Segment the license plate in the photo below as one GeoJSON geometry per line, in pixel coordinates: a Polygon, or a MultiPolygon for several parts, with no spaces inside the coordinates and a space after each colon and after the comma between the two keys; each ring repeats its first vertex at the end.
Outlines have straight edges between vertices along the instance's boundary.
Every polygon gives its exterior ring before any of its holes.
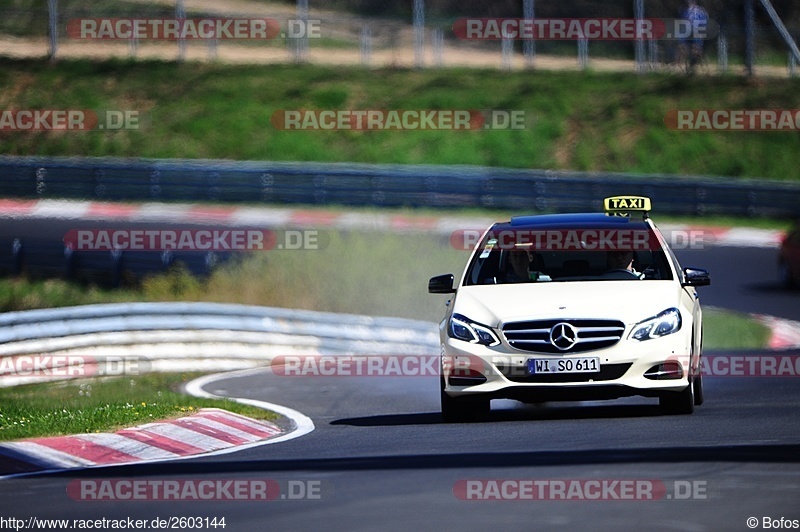
{"type": "Polygon", "coordinates": [[[527,369],[529,374],[579,373],[595,373],[600,371],[600,365],[599,358],[595,357],[586,357],[582,358],[558,359],[528,359],[527,364],[527,369]]]}

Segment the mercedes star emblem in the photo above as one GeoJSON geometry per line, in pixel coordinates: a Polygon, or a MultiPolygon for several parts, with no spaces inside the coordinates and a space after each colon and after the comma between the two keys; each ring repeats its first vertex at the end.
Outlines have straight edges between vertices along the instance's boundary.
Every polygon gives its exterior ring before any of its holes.
{"type": "Polygon", "coordinates": [[[578,337],[576,329],[570,324],[561,322],[553,326],[550,331],[550,343],[560,350],[565,351],[570,349],[576,344],[578,337]]]}

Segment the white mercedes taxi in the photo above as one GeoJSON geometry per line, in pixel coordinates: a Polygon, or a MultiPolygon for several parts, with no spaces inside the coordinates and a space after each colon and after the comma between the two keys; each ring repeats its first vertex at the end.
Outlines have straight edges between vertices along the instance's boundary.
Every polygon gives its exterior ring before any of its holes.
{"type": "Polygon", "coordinates": [[[441,406],[446,421],[467,421],[488,413],[491,399],[506,398],[531,403],[609,399],[631,396],[657,397],[665,413],[688,414],[703,402],[702,380],[699,371],[703,340],[702,313],[695,287],[711,284],[708,271],[682,267],[662,235],[648,216],[652,203],[646,197],[618,196],[604,200],[605,213],[520,216],[492,225],[480,239],[457,286],[452,274],[435,276],[429,282],[429,293],[453,294],[440,327],[441,351],[441,406]]]}

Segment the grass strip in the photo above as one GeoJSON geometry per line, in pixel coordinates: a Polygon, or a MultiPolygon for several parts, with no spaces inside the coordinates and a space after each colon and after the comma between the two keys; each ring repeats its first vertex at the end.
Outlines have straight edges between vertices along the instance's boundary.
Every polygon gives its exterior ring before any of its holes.
{"type": "Polygon", "coordinates": [[[0,441],[37,437],[113,431],[125,427],[186,416],[204,407],[221,408],[257,419],[272,420],[279,417],[272,412],[226,400],[202,399],[179,393],[180,385],[202,374],[198,373],[151,373],[134,377],[103,378],[53,382],[0,389],[0,441]]]}

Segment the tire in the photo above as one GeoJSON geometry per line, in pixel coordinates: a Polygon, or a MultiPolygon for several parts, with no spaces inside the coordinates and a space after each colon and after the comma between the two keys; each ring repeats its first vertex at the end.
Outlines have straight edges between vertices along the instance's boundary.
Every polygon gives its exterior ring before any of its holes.
{"type": "Polygon", "coordinates": [[[702,381],[702,376],[696,376],[691,384],[694,388],[694,406],[701,406],[704,402],[704,393],[702,381]]]}
{"type": "Polygon", "coordinates": [[[440,378],[441,390],[441,410],[444,421],[448,423],[459,422],[469,422],[478,420],[488,414],[490,410],[490,399],[480,396],[451,397],[444,391],[445,385],[443,376],[440,378]]]}
{"type": "MultiPolygon", "coordinates": [[[[697,361],[698,365],[694,372],[691,384],[693,388],[694,398],[694,405],[699,406],[703,404],[704,400],[704,392],[702,378],[702,354],[703,332],[701,327],[700,337],[701,335],[700,350],[701,355],[699,356],[697,361]]],[[[694,342],[694,332],[692,338],[692,342],[694,342]]]]}
{"type": "Polygon", "coordinates": [[[695,404],[694,384],[690,383],[683,391],[677,392],[670,392],[666,393],[659,398],[659,404],[661,409],[665,414],[676,415],[687,415],[693,413],[695,404]]]}

